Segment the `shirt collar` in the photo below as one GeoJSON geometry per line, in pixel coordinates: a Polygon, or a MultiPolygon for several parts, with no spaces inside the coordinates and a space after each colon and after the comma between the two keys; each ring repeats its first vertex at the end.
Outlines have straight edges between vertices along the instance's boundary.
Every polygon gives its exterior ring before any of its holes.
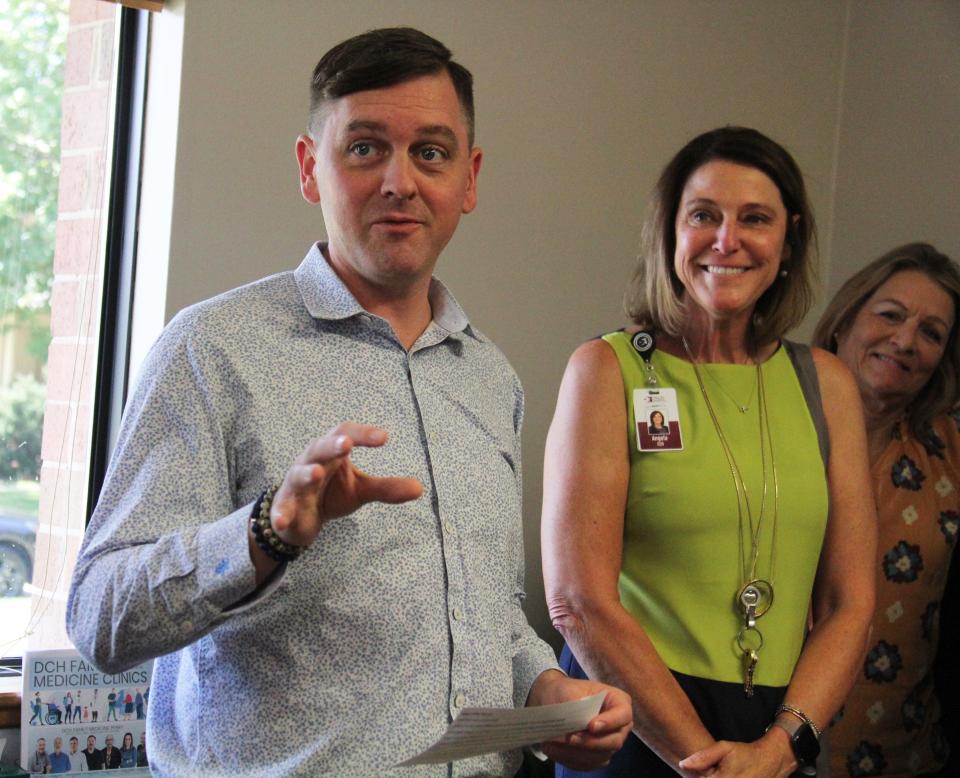
{"type": "MultiPolygon", "coordinates": [[[[316,319],[342,320],[366,312],[329,264],[324,254],[327,243],[318,241],[312,247],[294,274],[297,285],[308,312],[316,319]]],[[[433,316],[433,323],[448,333],[465,333],[478,340],[484,340],[483,336],[472,327],[465,313],[452,294],[438,278],[432,277],[428,294],[433,316]]]]}

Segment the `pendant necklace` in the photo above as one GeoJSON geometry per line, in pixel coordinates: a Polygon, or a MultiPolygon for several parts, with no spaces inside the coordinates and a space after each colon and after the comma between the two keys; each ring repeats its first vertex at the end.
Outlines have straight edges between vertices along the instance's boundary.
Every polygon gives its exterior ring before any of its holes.
{"type": "Polygon", "coordinates": [[[734,405],[741,414],[745,414],[749,411],[753,401],[754,393],[758,391],[759,380],[755,381],[745,404],[737,400],[727,389],[706,363],[704,367],[711,380],[734,405]]]}
{"type": "MultiPolygon", "coordinates": [[[[683,336],[682,343],[693,368],[696,379],[732,476],[736,494],[738,518],[738,559],[741,583],[734,597],[734,604],[742,618],[742,624],[736,636],[736,642],[742,657],[744,673],[744,692],[747,697],[752,697],[754,692],[753,678],[763,643],[763,635],[757,627],[757,620],[771,608],[774,597],[774,578],[779,499],[779,484],[767,408],[762,366],[756,362],[757,407],[760,442],[762,481],[760,509],[755,523],[744,479],[705,387],[701,373],[686,340],[683,336]],[[773,486],[771,544],[767,580],[757,575],[761,537],[767,505],[768,489],[768,451],[770,464],[769,470],[773,486]],[[749,555],[745,549],[745,534],[749,537],[749,555]]],[[[747,411],[737,404],[742,413],[747,411]]]]}

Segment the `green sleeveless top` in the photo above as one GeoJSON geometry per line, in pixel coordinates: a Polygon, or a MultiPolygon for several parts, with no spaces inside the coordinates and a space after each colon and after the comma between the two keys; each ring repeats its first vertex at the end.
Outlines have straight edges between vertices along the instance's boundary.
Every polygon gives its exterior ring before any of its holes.
{"type": "MultiPolygon", "coordinates": [[[[656,349],[652,357],[660,388],[675,389],[683,450],[647,452],[638,451],[633,389],[647,389],[644,362],[631,345],[630,335],[618,331],[602,337],[616,352],[623,376],[629,427],[630,467],[619,590],[622,605],[639,621],[670,670],[702,678],[741,684],[744,680],[742,657],[735,640],[743,618],[734,601],[741,586],[737,496],[734,480],[690,363],[656,349]]],[[[825,470],[817,432],[790,356],[782,345],[761,367],[779,487],[774,563],[771,571],[771,545],[773,537],[773,484],[769,477],[756,575],[773,583],[774,599],[771,609],[756,622],[764,640],[754,678],[756,685],[779,687],[788,685],[804,639],[807,613],[827,520],[828,498],[825,470]]],[[[709,364],[700,367],[704,385],[743,478],[756,524],[760,511],[762,479],[756,372],[753,365],[709,364]],[[734,402],[750,406],[743,414],[734,402]]],[[[744,509],[744,555],[750,556],[749,526],[744,509]]]]}

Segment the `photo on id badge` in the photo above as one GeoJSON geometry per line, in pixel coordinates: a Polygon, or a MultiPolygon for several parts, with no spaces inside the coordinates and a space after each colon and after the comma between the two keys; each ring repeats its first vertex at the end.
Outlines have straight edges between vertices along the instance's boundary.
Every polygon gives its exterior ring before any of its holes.
{"type": "Polygon", "coordinates": [[[646,452],[661,451],[680,451],[683,447],[676,395],[675,389],[665,388],[661,389],[634,389],[634,415],[636,426],[638,450],[646,452]]]}

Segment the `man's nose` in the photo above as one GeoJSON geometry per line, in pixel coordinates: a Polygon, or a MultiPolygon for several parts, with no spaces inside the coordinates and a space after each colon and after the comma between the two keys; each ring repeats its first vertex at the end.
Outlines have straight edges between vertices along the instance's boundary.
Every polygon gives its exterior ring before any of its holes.
{"type": "Polygon", "coordinates": [[[413,163],[407,154],[396,154],[389,159],[384,169],[384,175],[381,187],[381,194],[385,197],[392,197],[400,199],[410,199],[416,195],[417,187],[413,163]]]}

